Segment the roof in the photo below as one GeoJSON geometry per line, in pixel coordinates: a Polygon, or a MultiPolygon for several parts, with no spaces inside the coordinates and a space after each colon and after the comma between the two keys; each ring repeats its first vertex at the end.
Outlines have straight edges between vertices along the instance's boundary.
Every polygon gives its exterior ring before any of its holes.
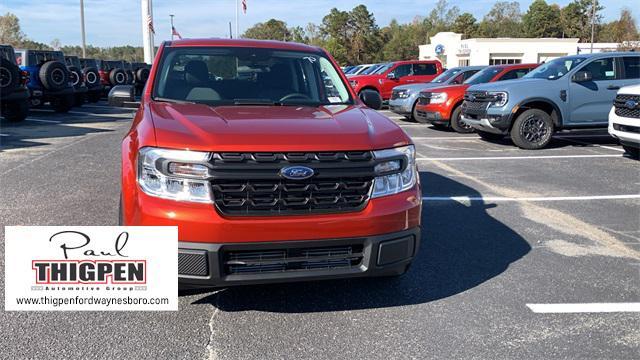
{"type": "Polygon", "coordinates": [[[199,39],[188,39],[169,41],[165,42],[165,46],[176,47],[202,46],[237,47],[260,48],[268,48],[286,50],[309,52],[316,52],[321,51],[319,47],[312,46],[300,43],[268,40],[242,39],[210,38],[203,38],[199,39]]]}

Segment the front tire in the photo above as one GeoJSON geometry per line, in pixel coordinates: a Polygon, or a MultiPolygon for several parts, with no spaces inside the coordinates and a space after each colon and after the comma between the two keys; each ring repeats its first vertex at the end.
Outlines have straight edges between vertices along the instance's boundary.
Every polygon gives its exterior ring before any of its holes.
{"type": "Polygon", "coordinates": [[[2,116],[7,120],[11,122],[20,122],[26,119],[28,115],[29,111],[29,101],[19,101],[17,102],[13,102],[4,104],[2,116]]]}
{"type": "Polygon", "coordinates": [[[467,124],[462,122],[461,117],[461,106],[457,106],[452,112],[450,121],[451,127],[454,130],[458,133],[472,133],[474,130],[471,126],[467,124]]]}
{"type": "Polygon", "coordinates": [[[630,146],[626,145],[622,145],[622,146],[626,153],[627,154],[632,158],[638,160],[640,160],[640,148],[630,146]]]}
{"type": "Polygon", "coordinates": [[[534,150],[541,149],[547,146],[551,140],[554,130],[553,122],[549,114],[539,109],[530,109],[525,111],[517,117],[510,132],[511,138],[515,145],[523,149],[534,150]]]}

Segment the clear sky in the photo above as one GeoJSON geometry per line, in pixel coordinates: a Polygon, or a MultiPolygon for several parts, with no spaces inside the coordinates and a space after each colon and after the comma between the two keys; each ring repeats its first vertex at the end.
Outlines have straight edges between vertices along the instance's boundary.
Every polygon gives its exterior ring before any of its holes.
{"type": "MultiPolygon", "coordinates": [[[[374,15],[379,26],[385,26],[394,18],[401,22],[409,22],[417,15],[426,16],[438,0],[375,0],[371,1],[333,0],[248,0],[248,14],[240,14],[240,32],[253,24],[275,18],[286,21],[289,26],[303,26],[310,22],[319,23],[332,7],[347,11],[359,4],[365,4],[374,15]]],[[[175,14],[175,27],[183,37],[228,37],[228,21],[234,21],[236,0],[201,0],[183,1],[153,0],[154,12],[155,39],[157,43],[170,38],[169,14],[175,14]]],[[[55,38],[60,39],[63,45],[77,45],[81,43],[79,12],[79,0],[1,0],[0,13],[13,12],[20,18],[23,31],[32,39],[39,42],[48,43],[55,38]]],[[[141,8],[139,0],[85,0],[85,19],[88,44],[100,46],[141,45],[141,8]]],[[[489,10],[496,0],[449,0],[449,4],[458,6],[462,12],[470,12],[480,20],[489,10]]],[[[623,6],[628,6],[635,1],[609,0],[599,0],[605,7],[603,14],[607,21],[617,18],[623,6]]],[[[527,9],[532,0],[521,0],[520,5],[523,12],[527,9]]],[[[571,0],[546,0],[550,3],[567,4],[571,0]]]]}

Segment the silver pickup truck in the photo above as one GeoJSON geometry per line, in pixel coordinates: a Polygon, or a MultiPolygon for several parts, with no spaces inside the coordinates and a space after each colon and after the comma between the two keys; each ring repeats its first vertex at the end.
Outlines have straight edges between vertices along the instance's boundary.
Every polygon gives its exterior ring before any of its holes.
{"type": "Polygon", "coordinates": [[[605,53],[577,55],[558,58],[541,65],[520,79],[475,85],[467,90],[462,108],[462,120],[473,127],[481,137],[487,140],[497,140],[509,135],[516,146],[526,149],[542,149],[549,143],[554,132],[565,129],[607,127],[609,113],[618,89],[624,86],[640,83],[640,52],[610,52],[605,53]]]}

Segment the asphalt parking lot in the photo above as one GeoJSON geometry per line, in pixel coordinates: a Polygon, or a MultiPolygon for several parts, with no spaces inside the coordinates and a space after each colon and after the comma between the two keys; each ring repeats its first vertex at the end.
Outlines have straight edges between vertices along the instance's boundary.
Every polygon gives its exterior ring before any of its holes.
{"type": "MultiPolygon", "coordinates": [[[[373,279],[242,287],[180,296],[180,312],[117,313],[113,312],[40,313],[0,312],[2,358],[131,358],[280,359],[291,358],[344,359],[412,359],[451,358],[505,359],[633,359],[640,351],[640,162],[624,157],[621,147],[603,130],[557,134],[548,150],[532,151],[519,150],[507,140],[489,144],[473,134],[462,135],[408,122],[383,110],[414,138],[418,153],[424,200],[423,236],[419,256],[406,276],[395,279],[373,279]],[[581,304],[582,313],[566,313],[565,304],[581,304]],[[617,306],[621,312],[601,312],[617,306]]],[[[120,140],[130,125],[131,110],[110,108],[103,103],[77,108],[65,115],[36,110],[21,124],[0,123],[0,217],[2,225],[116,225],[118,212],[120,140]]],[[[4,272],[4,241],[0,261],[4,272]]]]}

